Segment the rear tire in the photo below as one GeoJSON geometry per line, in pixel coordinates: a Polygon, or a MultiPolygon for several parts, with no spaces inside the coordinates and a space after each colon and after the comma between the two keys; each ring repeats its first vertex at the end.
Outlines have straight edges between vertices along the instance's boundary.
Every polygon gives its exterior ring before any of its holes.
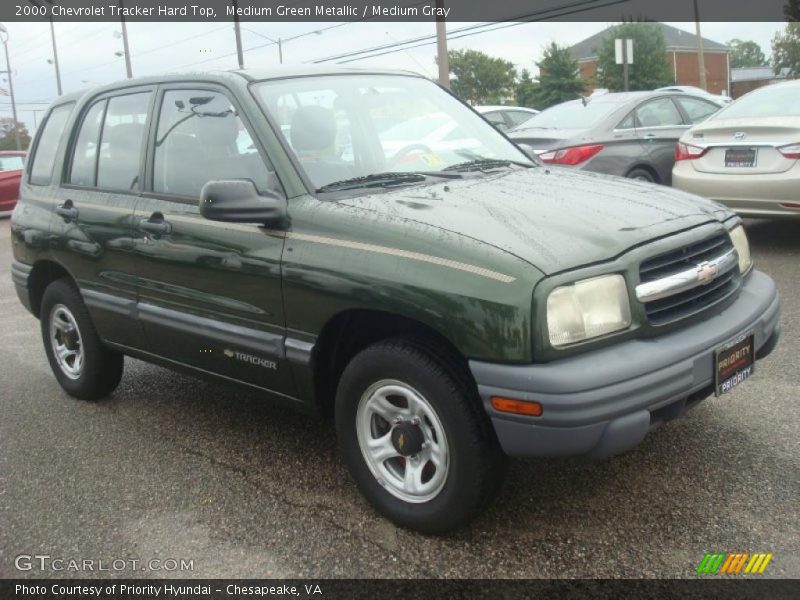
{"type": "Polygon", "coordinates": [[[625,176],[628,178],[633,179],[638,181],[642,181],[652,183],[656,183],[656,180],[652,173],[646,169],[640,168],[634,168],[625,176]]]}
{"type": "Polygon", "coordinates": [[[474,385],[446,352],[432,350],[429,343],[400,338],[376,343],[355,356],[345,369],[338,386],[336,402],[336,428],[344,460],[360,490],[377,510],[399,525],[430,534],[446,533],[466,523],[493,499],[503,480],[506,462],[487,415],[483,410],[474,385]]]}
{"type": "Polygon", "coordinates": [[[97,400],[110,394],[118,385],[122,376],[124,364],[124,356],[107,348],[98,337],[88,311],[77,288],[68,279],[60,279],[48,285],[43,295],[40,317],[41,330],[46,353],[52,370],[59,383],[68,394],[81,400],[97,400]]]}

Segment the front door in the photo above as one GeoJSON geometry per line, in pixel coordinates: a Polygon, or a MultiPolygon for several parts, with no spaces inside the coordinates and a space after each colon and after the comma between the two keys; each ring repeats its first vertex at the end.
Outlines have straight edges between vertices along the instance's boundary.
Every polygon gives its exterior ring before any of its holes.
{"type": "Polygon", "coordinates": [[[199,214],[198,203],[201,187],[210,180],[251,179],[260,191],[267,191],[275,181],[242,116],[223,89],[203,86],[177,86],[160,89],[156,117],[148,147],[147,191],[137,203],[134,218],[138,231],[136,246],[139,299],[138,309],[152,353],[172,361],[262,387],[294,397],[293,379],[284,358],[285,331],[281,289],[280,267],[284,238],[268,228],[254,224],[239,224],[208,221],[199,214]]]}

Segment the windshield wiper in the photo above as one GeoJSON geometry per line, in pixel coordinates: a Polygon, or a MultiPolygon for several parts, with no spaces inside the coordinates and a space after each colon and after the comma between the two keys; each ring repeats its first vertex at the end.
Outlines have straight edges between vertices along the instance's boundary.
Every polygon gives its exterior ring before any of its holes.
{"type": "Polygon", "coordinates": [[[325,185],[316,190],[317,193],[355,189],[377,187],[388,187],[399,185],[424,182],[430,177],[437,177],[451,179],[461,177],[452,173],[430,172],[385,172],[383,173],[378,173],[336,181],[325,185]]]}
{"type": "Polygon", "coordinates": [[[472,171],[485,170],[503,167],[507,167],[512,164],[527,167],[532,165],[519,161],[499,159],[480,158],[456,164],[447,167],[442,171],[472,171]]]}

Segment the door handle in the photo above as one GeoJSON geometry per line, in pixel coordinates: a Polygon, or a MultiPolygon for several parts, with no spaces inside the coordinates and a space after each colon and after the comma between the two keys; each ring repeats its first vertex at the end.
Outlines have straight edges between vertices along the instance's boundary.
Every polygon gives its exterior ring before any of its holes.
{"type": "Polygon", "coordinates": [[[79,213],[77,208],[74,205],[72,200],[67,199],[64,203],[56,207],[55,212],[62,217],[67,220],[72,220],[77,219],[79,213]]]}
{"type": "Polygon", "coordinates": [[[657,134],[653,133],[648,133],[643,135],[644,139],[651,140],[653,140],[657,138],[657,134]]]}
{"type": "Polygon", "coordinates": [[[143,218],[139,221],[138,226],[139,229],[156,235],[169,234],[172,230],[172,225],[168,222],[164,220],[163,214],[157,212],[153,214],[147,219],[143,218]]]}

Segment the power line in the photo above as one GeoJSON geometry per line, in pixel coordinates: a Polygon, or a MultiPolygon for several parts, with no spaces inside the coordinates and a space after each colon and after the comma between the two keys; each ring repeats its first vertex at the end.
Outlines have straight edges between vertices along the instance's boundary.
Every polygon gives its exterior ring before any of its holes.
{"type": "MultiPolygon", "coordinates": [[[[495,23],[482,23],[468,26],[455,30],[448,34],[448,39],[457,39],[537,21],[548,20],[630,2],[632,0],[577,0],[571,4],[539,10],[495,23]]],[[[343,64],[359,60],[377,57],[423,46],[432,45],[436,38],[435,34],[429,34],[398,42],[326,57],[310,61],[316,64],[335,61],[339,64],[343,64]]]]}

